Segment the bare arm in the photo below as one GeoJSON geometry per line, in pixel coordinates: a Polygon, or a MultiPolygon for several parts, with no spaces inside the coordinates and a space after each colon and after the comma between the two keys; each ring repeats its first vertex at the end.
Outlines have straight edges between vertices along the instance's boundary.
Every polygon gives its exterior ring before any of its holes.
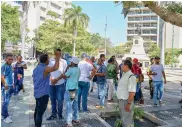
{"type": "Polygon", "coordinates": [[[50,67],[48,66],[45,68],[44,75],[48,75],[48,73],[55,71],[59,68],[59,59],[61,58],[56,58],[56,60],[54,66],[50,67]]]}
{"type": "Polygon", "coordinates": [[[134,100],[135,92],[129,92],[128,102],[129,104],[134,100]]]}
{"type": "Polygon", "coordinates": [[[162,71],[163,77],[166,83],[166,78],[165,73],[166,72],[162,71]]]}
{"type": "Polygon", "coordinates": [[[107,74],[105,73],[97,73],[94,75],[99,76],[105,76],[107,74]]]}

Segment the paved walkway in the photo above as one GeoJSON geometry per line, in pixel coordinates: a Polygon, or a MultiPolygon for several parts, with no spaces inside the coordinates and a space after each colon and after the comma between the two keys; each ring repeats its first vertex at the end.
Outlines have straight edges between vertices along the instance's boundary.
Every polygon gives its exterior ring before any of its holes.
{"type": "MultiPolygon", "coordinates": [[[[180,90],[181,86],[177,83],[173,82],[169,82],[166,86],[166,91],[164,94],[164,98],[163,100],[164,104],[162,106],[155,108],[152,106],[153,102],[149,98],[149,90],[145,89],[143,89],[144,96],[145,100],[145,104],[140,107],[151,113],[157,117],[170,123],[177,126],[177,127],[182,126],[182,109],[179,107],[182,105],[178,104],[179,99],[180,101],[181,95],[180,90]]],[[[34,125],[33,116],[35,105],[35,100],[33,96],[33,89],[32,80],[31,76],[32,70],[28,70],[26,73],[25,82],[25,88],[26,92],[24,93],[20,93],[20,95],[12,97],[9,109],[10,114],[12,115],[13,123],[9,124],[7,124],[2,121],[1,122],[2,127],[33,127],[34,125]]],[[[82,126],[85,127],[89,125],[89,123],[97,123],[98,127],[106,127],[108,123],[101,122],[103,123],[98,123],[103,120],[98,120],[97,116],[94,114],[100,114],[101,111],[115,110],[114,109],[114,104],[110,105],[111,104],[106,104],[106,108],[102,110],[100,110],[96,109],[95,106],[98,102],[97,95],[97,89],[94,89],[94,92],[89,95],[88,100],[88,106],[90,110],[91,113],[87,114],[80,114],[82,120],[81,120],[83,124],[78,127],[82,126]],[[86,115],[90,119],[84,119],[86,115]]],[[[64,120],[60,121],[46,121],[46,119],[50,114],[51,110],[50,109],[50,101],[47,109],[45,113],[44,112],[43,123],[44,127],[58,127],[62,126],[65,122],[64,120]]],[[[143,82],[143,87],[148,86],[147,82],[143,82]]],[[[65,116],[65,112],[63,113],[64,115],[62,116],[65,116]]]]}

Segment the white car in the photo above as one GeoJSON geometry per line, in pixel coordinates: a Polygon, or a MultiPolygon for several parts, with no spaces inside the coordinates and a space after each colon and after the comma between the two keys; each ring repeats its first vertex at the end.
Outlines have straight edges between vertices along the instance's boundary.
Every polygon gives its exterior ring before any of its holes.
{"type": "Polygon", "coordinates": [[[26,58],[25,62],[26,62],[28,66],[33,65],[35,65],[36,61],[37,62],[36,58],[32,57],[27,57],[29,58],[26,58]]]}

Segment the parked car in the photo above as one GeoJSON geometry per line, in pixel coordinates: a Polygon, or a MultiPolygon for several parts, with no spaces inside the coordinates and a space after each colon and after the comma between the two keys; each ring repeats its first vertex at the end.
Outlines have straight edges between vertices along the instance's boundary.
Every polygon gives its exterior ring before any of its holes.
{"type": "Polygon", "coordinates": [[[36,58],[32,57],[27,57],[29,58],[26,58],[25,62],[26,62],[28,66],[35,65],[37,62],[36,58]]]}

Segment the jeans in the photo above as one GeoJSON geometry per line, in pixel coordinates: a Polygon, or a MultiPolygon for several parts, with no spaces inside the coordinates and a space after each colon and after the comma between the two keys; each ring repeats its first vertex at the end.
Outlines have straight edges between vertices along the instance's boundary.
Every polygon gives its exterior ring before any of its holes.
{"type": "Polygon", "coordinates": [[[41,127],[42,122],[42,118],[45,111],[46,110],[49,98],[49,96],[47,95],[45,95],[39,98],[36,98],[36,105],[34,114],[34,118],[35,126],[37,127],[41,127]]]}
{"type": "Polygon", "coordinates": [[[49,88],[50,96],[52,111],[52,115],[57,116],[57,114],[58,112],[58,116],[61,117],[62,117],[63,104],[64,100],[64,96],[66,87],[65,82],[64,84],[58,85],[50,85],[50,90],[49,88]]]}
{"type": "Polygon", "coordinates": [[[2,88],[2,95],[3,99],[2,106],[2,114],[1,115],[5,118],[7,118],[9,116],[8,112],[8,108],[11,97],[14,92],[13,86],[9,86],[8,90],[4,90],[6,89],[3,87],[2,88]]]}
{"type": "Polygon", "coordinates": [[[163,81],[153,81],[154,93],[154,101],[155,105],[157,102],[157,94],[159,91],[159,100],[161,101],[162,100],[163,90],[163,81]]]}
{"type": "Polygon", "coordinates": [[[87,106],[87,100],[89,88],[90,87],[89,84],[90,86],[89,82],[87,82],[79,81],[78,86],[78,107],[80,111],[81,96],[82,98],[82,105],[83,111],[88,111],[87,106]]]}
{"type": "Polygon", "coordinates": [[[76,91],[76,96],[74,100],[70,100],[70,98],[69,91],[66,91],[65,94],[66,110],[66,121],[68,125],[72,125],[72,120],[78,120],[79,115],[78,112],[78,94],[76,91]]]}
{"type": "Polygon", "coordinates": [[[104,106],[105,98],[105,83],[98,83],[99,89],[99,95],[100,99],[99,100],[99,104],[100,106],[104,106]]]}

